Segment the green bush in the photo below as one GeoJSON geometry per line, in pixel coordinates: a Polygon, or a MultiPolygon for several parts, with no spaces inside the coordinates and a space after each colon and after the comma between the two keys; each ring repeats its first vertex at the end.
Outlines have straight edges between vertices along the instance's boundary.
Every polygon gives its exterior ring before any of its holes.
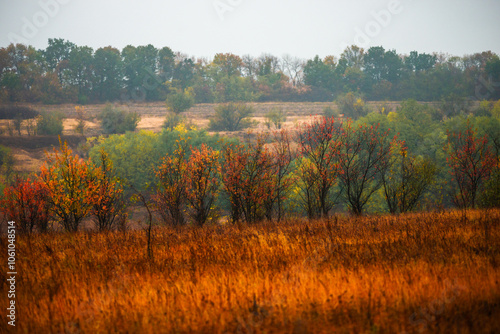
{"type": "Polygon", "coordinates": [[[37,123],[37,133],[40,135],[61,135],[63,130],[63,115],[58,112],[42,112],[40,118],[37,123]]]}
{"type": "Polygon", "coordinates": [[[127,112],[118,108],[114,108],[111,104],[107,104],[98,116],[99,121],[100,119],[102,131],[106,134],[122,134],[128,131],[135,131],[140,120],[140,116],[135,112],[127,112]]]}
{"type": "Polygon", "coordinates": [[[181,91],[168,95],[166,102],[167,109],[175,114],[178,114],[185,111],[189,109],[194,105],[195,101],[192,90],[188,90],[184,92],[181,91]]]}
{"type": "Polygon", "coordinates": [[[335,119],[339,117],[339,115],[338,111],[331,107],[331,106],[327,106],[323,108],[323,116],[328,117],[334,117],[335,119]]]}
{"type": "Polygon", "coordinates": [[[237,131],[242,130],[251,126],[252,122],[248,118],[252,115],[254,111],[252,107],[246,105],[241,103],[229,103],[225,104],[221,104],[215,108],[215,115],[210,121],[209,125],[209,129],[213,131],[237,131]]]}
{"type": "Polygon", "coordinates": [[[184,117],[181,115],[173,113],[168,113],[164,122],[163,127],[163,128],[167,129],[172,130],[177,126],[185,121],[184,117]]]}
{"type": "MultiPolygon", "coordinates": [[[[111,135],[107,138],[101,137],[98,141],[89,151],[89,155],[96,164],[99,162],[100,149],[104,149],[113,163],[113,167],[116,175],[126,183],[131,185],[136,189],[141,190],[146,190],[148,184],[155,185],[155,171],[161,162],[162,157],[168,154],[172,155],[177,146],[177,141],[182,137],[187,139],[188,148],[186,154],[190,154],[190,147],[199,147],[204,144],[215,149],[220,149],[219,137],[210,135],[204,130],[199,130],[187,129],[183,126],[179,126],[171,130],[164,130],[160,133],[154,133],[150,131],[128,132],[125,134],[119,134],[111,135]]],[[[97,140],[89,137],[88,141],[90,146],[97,140]]],[[[127,192],[130,192],[131,188],[126,186],[127,192]]]]}
{"type": "Polygon", "coordinates": [[[12,153],[10,148],[0,145],[0,198],[3,194],[4,187],[6,187],[11,176],[14,163],[12,153]]]}
{"type": "Polygon", "coordinates": [[[286,122],[286,115],[281,108],[273,108],[265,115],[266,117],[266,121],[265,123],[268,128],[272,128],[271,127],[273,124],[277,129],[281,129],[283,123],[286,122]]]}

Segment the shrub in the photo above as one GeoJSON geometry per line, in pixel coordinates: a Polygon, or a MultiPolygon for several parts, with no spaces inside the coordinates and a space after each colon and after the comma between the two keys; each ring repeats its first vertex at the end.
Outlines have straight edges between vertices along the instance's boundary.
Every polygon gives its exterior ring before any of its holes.
{"type": "Polygon", "coordinates": [[[115,108],[110,104],[107,104],[97,117],[101,122],[101,128],[105,134],[122,134],[128,131],[135,131],[138,124],[140,120],[140,116],[135,112],[127,112],[123,110],[115,108]]]}
{"type": "Polygon", "coordinates": [[[281,108],[273,108],[265,115],[267,120],[265,124],[270,129],[273,124],[277,129],[281,129],[283,123],[286,122],[286,115],[281,108]]]}
{"type": "Polygon", "coordinates": [[[7,147],[0,145],[0,173],[9,175],[11,173],[14,162],[13,159],[11,149],[7,147]]]}
{"type": "Polygon", "coordinates": [[[210,121],[209,125],[209,129],[213,131],[237,131],[242,130],[249,127],[252,123],[248,119],[254,112],[253,108],[244,104],[238,103],[229,103],[225,104],[222,104],[216,107],[215,111],[215,115],[210,121]]]}
{"type": "Polygon", "coordinates": [[[336,102],[339,108],[339,112],[347,117],[352,117],[350,118],[356,119],[367,115],[369,111],[367,107],[365,106],[365,102],[361,96],[350,91],[349,93],[341,95],[337,98],[336,102]]]}
{"type": "Polygon", "coordinates": [[[77,123],[75,127],[75,131],[79,134],[83,136],[85,131],[87,128],[85,121],[86,113],[84,107],[76,106],[75,105],[75,110],[77,123]]]}
{"type": "Polygon", "coordinates": [[[167,109],[175,114],[178,114],[185,111],[189,109],[194,105],[195,101],[192,91],[188,90],[183,92],[179,91],[172,94],[168,95],[166,102],[167,109]]]}
{"type": "Polygon", "coordinates": [[[122,221],[126,218],[125,209],[125,202],[123,198],[123,187],[115,175],[114,177],[113,164],[108,155],[102,148],[99,152],[99,167],[94,171],[96,175],[95,180],[98,184],[97,189],[97,193],[91,213],[97,230],[101,231],[110,230],[116,225],[123,225],[122,221]]]}
{"type": "Polygon", "coordinates": [[[37,133],[40,135],[61,135],[63,131],[63,115],[58,112],[54,112],[50,113],[45,111],[41,116],[37,123],[37,133]]]}
{"type": "Polygon", "coordinates": [[[50,207],[47,189],[41,181],[28,179],[24,180],[17,177],[13,185],[4,189],[4,197],[1,202],[1,210],[6,216],[9,221],[14,221],[18,224],[20,232],[30,234],[35,227],[42,232],[46,232],[50,216],[50,207]]]}
{"type": "Polygon", "coordinates": [[[172,130],[180,124],[184,122],[184,117],[181,116],[181,115],[174,113],[168,113],[164,122],[163,127],[163,128],[172,130]]]}

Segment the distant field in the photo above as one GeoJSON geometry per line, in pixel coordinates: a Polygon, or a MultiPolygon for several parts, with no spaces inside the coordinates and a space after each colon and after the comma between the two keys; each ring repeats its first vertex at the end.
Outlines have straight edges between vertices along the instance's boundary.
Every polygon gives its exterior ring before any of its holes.
{"type": "MultiPolygon", "coordinates": [[[[253,106],[255,111],[254,118],[258,121],[263,121],[266,113],[273,108],[278,108],[283,110],[287,115],[289,119],[288,123],[292,125],[294,121],[299,121],[310,115],[315,115],[322,114],[324,108],[327,106],[337,110],[336,104],[332,102],[269,102],[267,103],[247,103],[253,106]]],[[[162,125],[166,114],[166,108],[164,102],[157,102],[153,103],[116,104],[117,107],[130,111],[134,111],[140,114],[142,118],[138,128],[156,131],[160,131],[162,125]]],[[[20,104],[31,106],[36,110],[45,111],[57,111],[61,112],[66,116],[64,134],[74,134],[73,130],[76,123],[75,119],[75,105],[71,104],[55,105],[38,105],[20,104]]],[[[218,104],[197,104],[188,111],[182,114],[194,123],[202,127],[207,127],[209,117],[213,116],[215,108],[218,104]]],[[[84,107],[90,119],[87,125],[92,129],[97,130],[98,123],[95,117],[104,107],[104,104],[85,105],[84,107]]],[[[401,104],[398,102],[370,102],[366,103],[374,110],[382,104],[394,109],[401,104]]],[[[6,121],[0,121],[0,128],[6,129],[6,121]]]]}
{"type": "MultiPolygon", "coordinates": [[[[45,158],[44,150],[50,150],[54,143],[43,146],[38,138],[28,137],[24,130],[22,140],[18,141],[12,138],[18,138],[16,133],[13,137],[8,136],[7,125],[8,120],[0,120],[0,129],[4,132],[0,137],[0,145],[12,147],[15,160],[15,170],[26,173],[38,171],[45,158]]],[[[337,108],[334,102],[299,102],[295,103],[287,102],[270,102],[268,103],[248,103],[254,107],[255,113],[252,119],[258,123],[254,131],[261,131],[266,129],[265,123],[265,114],[273,108],[281,108],[286,114],[288,118],[283,127],[294,127],[297,123],[307,121],[311,115],[321,115],[325,107],[337,108]]],[[[115,106],[131,111],[135,111],[141,115],[141,119],[137,129],[160,132],[167,112],[164,102],[156,102],[154,103],[141,103],[115,106]]],[[[66,118],[63,123],[65,136],[76,136],[74,129],[76,125],[75,114],[75,105],[71,104],[57,105],[39,105],[19,104],[29,106],[39,111],[62,112],[66,118]]],[[[217,104],[198,104],[183,114],[189,122],[200,128],[207,128],[210,117],[214,115],[217,104]]],[[[85,135],[90,136],[100,135],[100,130],[96,115],[104,108],[104,104],[85,105],[88,121],[86,122],[87,128],[85,135]]],[[[383,104],[393,109],[399,106],[399,102],[369,102],[368,104],[374,111],[383,104]]],[[[72,148],[77,148],[78,144],[85,139],[73,141],[68,143],[72,148]]]]}
{"type": "Polygon", "coordinates": [[[20,278],[16,302],[19,306],[18,332],[29,333],[364,333],[500,333],[500,210],[469,211],[466,219],[459,211],[389,216],[332,219],[325,221],[292,220],[281,223],[261,223],[254,225],[211,225],[198,229],[157,227],[153,232],[153,259],[147,259],[145,232],[141,230],[95,234],[86,232],[42,235],[18,238],[20,278]]]}

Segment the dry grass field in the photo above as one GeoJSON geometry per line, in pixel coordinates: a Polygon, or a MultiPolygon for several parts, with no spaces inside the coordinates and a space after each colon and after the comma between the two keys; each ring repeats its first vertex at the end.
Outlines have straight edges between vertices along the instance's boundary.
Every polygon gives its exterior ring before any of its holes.
{"type": "MultiPolygon", "coordinates": [[[[500,210],[486,211],[469,211],[466,217],[459,211],[392,216],[342,217],[319,221],[291,220],[280,223],[261,223],[253,226],[223,225],[175,229],[157,226],[153,231],[153,260],[146,258],[146,238],[143,230],[97,234],[88,232],[39,235],[18,238],[18,295],[19,315],[16,329],[21,333],[354,333],[500,333],[500,210]]],[[[6,296],[6,278],[1,276],[1,297],[6,296]]],[[[1,238],[3,248],[7,239],[1,238]]]]}

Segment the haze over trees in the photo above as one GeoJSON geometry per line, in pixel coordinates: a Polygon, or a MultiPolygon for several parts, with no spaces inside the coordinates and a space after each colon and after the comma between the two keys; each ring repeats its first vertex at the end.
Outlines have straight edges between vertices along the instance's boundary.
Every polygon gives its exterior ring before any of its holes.
{"type": "Polygon", "coordinates": [[[332,101],[342,94],[356,92],[369,100],[401,100],[411,98],[421,101],[438,101],[451,96],[460,97],[474,97],[479,100],[500,99],[500,58],[490,51],[460,57],[436,53],[430,54],[413,51],[408,54],[398,54],[396,50],[387,50],[379,46],[365,50],[356,46],[349,46],[339,57],[331,56],[302,60],[289,55],[278,57],[268,54],[257,57],[227,53],[217,53],[213,59],[197,59],[172,50],[168,47],[156,48],[152,45],[136,46],[129,45],[120,50],[110,46],[95,50],[86,46],[80,46],[63,39],[49,39],[47,49],[38,50],[31,46],[15,44],[0,48],[0,102],[40,102],[50,104],[70,102],[74,103],[163,101],[169,97],[174,113],[178,110],[172,105],[189,105],[191,97],[195,103],[257,101],[332,101]],[[187,97],[182,92],[189,92],[187,97]]]}

